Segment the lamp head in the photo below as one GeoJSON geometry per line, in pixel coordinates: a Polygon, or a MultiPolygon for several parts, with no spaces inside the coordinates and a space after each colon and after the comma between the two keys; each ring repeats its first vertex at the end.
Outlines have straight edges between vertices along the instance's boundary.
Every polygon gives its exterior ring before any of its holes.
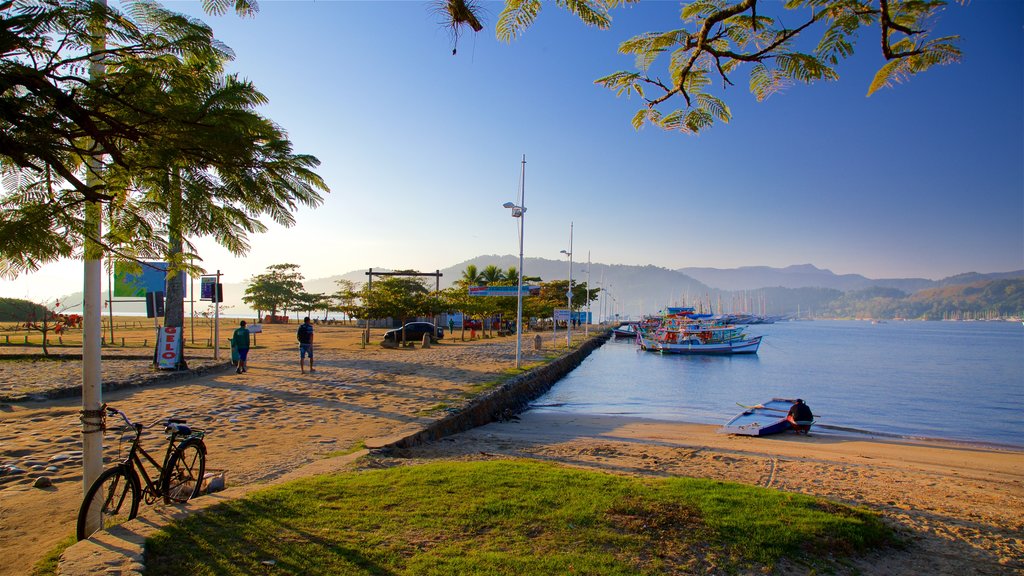
{"type": "Polygon", "coordinates": [[[515,204],[511,202],[505,202],[503,205],[504,208],[509,209],[514,208],[515,206],[515,204]]]}

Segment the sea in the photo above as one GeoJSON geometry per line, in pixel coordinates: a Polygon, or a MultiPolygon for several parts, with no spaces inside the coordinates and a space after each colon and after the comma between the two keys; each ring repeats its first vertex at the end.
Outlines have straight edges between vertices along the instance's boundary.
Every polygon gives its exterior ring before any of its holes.
{"type": "Polygon", "coordinates": [[[804,399],[816,415],[814,434],[861,434],[877,437],[935,439],[1024,449],[1024,325],[1020,322],[889,321],[882,323],[852,321],[800,321],[748,326],[747,334],[764,336],[757,355],[713,356],[663,355],[639,350],[632,340],[612,340],[596,350],[531,406],[533,410],[575,414],[612,415],[720,425],[743,410],[739,405],[753,405],[776,397],[804,399]]]}

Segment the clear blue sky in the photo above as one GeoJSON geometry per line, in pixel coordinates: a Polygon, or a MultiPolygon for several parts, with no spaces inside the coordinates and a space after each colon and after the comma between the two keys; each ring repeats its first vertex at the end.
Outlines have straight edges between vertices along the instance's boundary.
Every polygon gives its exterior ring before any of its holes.
{"type": "MultiPolygon", "coordinates": [[[[516,200],[521,156],[527,155],[525,255],[555,259],[568,247],[570,220],[575,222],[574,259],[598,262],[679,267],[813,264],[840,273],[857,273],[872,277],[943,277],[968,271],[997,272],[1024,268],[1024,1],[976,0],[965,7],[951,2],[937,31],[962,35],[963,63],[936,68],[901,86],[864,96],[881,58],[876,29],[863,32],[855,58],[839,66],[840,82],[797,86],[760,104],[748,93],[746,69],[739,72],[725,95],[734,119],[697,137],[648,128],[635,132],[628,122],[640,104],[592,84],[597,77],[631,67],[631,59],[616,54],[618,43],[636,33],[677,27],[680,3],[647,1],[615,12],[612,30],[593,30],[549,2],[526,35],[509,45],[495,40],[493,26],[501,5],[490,1],[486,31],[462,37],[454,57],[448,37],[424,3],[407,1],[261,1],[261,13],[252,19],[204,16],[197,2],[164,2],[170,8],[202,17],[237,55],[230,69],[252,80],[272,101],[263,111],[288,131],[297,151],[316,155],[331,192],[319,209],[298,211],[298,226],[251,238],[252,253],[237,259],[208,242],[200,242],[207,269],[226,272],[225,282],[240,282],[276,263],[295,262],[308,279],[370,268],[434,270],[483,254],[515,254],[518,250],[516,222],[500,204],[516,200]]],[[[14,282],[0,281],[0,295],[37,298],[79,290],[82,265],[68,262],[14,282]]]]}

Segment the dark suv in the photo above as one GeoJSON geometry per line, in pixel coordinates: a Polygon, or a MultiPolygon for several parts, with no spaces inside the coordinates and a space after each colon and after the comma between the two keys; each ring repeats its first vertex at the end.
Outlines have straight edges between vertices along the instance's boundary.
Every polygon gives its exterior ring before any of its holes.
{"type": "MultiPolygon", "coordinates": [[[[421,341],[424,334],[431,334],[431,342],[435,342],[443,337],[443,329],[437,327],[433,324],[428,322],[410,322],[405,325],[405,341],[421,341]]],[[[402,336],[402,328],[396,328],[385,332],[384,337],[385,341],[397,342],[401,340],[402,336]]]]}

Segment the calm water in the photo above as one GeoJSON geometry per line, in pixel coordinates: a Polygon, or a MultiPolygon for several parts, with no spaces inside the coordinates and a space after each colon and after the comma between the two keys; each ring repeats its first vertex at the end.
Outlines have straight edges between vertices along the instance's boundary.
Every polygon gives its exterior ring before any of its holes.
{"type": "Polygon", "coordinates": [[[580,366],[535,402],[535,409],[573,413],[623,415],[719,425],[741,410],[736,403],[753,404],[775,397],[803,397],[816,414],[820,432],[848,429],[872,434],[945,439],[1024,446],[1024,326],[1017,322],[891,322],[876,325],[861,321],[811,321],[749,326],[749,335],[765,334],[758,354],[727,357],[662,355],[638,351],[632,341],[611,341],[592,353],[580,366]]]}

